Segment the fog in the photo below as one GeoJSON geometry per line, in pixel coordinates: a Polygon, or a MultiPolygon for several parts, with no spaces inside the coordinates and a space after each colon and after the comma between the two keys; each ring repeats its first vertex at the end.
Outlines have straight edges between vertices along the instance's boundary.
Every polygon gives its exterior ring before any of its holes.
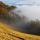
{"type": "Polygon", "coordinates": [[[17,6],[20,11],[21,9],[21,13],[18,13],[22,15],[22,14],[29,18],[30,19],[34,19],[32,20],[36,19],[40,19],[40,0],[19,0],[21,1],[17,0],[15,1],[11,0],[7,1],[9,0],[0,0],[1,1],[2,1],[7,4],[11,5],[15,5],[17,6]],[[16,5],[17,4],[28,4],[26,5],[16,5]]]}
{"type": "Polygon", "coordinates": [[[28,6],[27,5],[23,6],[18,6],[17,10],[18,9],[22,11],[18,14],[21,14],[22,16],[22,14],[32,20],[39,19],[40,21],[40,6],[34,6],[36,5],[32,6],[28,6]]]}

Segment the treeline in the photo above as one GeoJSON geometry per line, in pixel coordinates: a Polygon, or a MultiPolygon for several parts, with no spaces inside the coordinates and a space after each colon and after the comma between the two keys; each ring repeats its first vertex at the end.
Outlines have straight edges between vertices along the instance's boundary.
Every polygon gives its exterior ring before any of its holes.
{"type": "Polygon", "coordinates": [[[16,8],[15,6],[11,6],[7,5],[4,3],[0,1],[0,14],[8,14],[9,11],[16,8]]]}
{"type": "Polygon", "coordinates": [[[12,10],[13,8],[13,10],[17,7],[15,6],[11,6],[7,5],[4,3],[0,1],[0,18],[2,18],[8,21],[12,20],[11,19],[11,17],[10,17],[8,12],[12,10]]]}
{"type": "Polygon", "coordinates": [[[18,24],[22,23],[24,18],[22,16],[22,18],[17,14],[13,12],[12,13],[11,12],[9,16],[9,13],[11,10],[14,10],[18,7],[14,6],[11,6],[7,5],[4,3],[0,1],[0,18],[2,18],[10,22],[12,22],[18,25],[18,24]],[[10,16],[10,15],[12,15],[12,17],[10,16]]]}
{"type": "Polygon", "coordinates": [[[40,37],[40,20],[36,19],[38,20],[33,21],[35,20],[30,20],[32,21],[25,23],[27,24],[22,25],[24,26],[20,28],[22,28],[21,31],[25,33],[36,35],[39,35],[40,37]]]}
{"type": "Polygon", "coordinates": [[[0,16],[1,18],[7,16],[8,16],[8,12],[11,10],[17,8],[15,6],[11,6],[7,5],[4,3],[0,1],[0,16]]]}

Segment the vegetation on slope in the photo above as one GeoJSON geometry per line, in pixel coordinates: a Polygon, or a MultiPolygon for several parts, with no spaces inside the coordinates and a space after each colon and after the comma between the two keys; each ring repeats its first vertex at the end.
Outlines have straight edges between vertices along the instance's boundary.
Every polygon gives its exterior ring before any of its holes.
{"type": "Polygon", "coordinates": [[[38,36],[27,34],[16,31],[9,28],[9,25],[6,24],[2,22],[0,22],[0,40],[40,40],[40,36],[38,36]]]}
{"type": "Polygon", "coordinates": [[[4,3],[0,1],[0,16],[7,16],[9,11],[12,9],[15,9],[17,7],[7,5],[4,3]]]}

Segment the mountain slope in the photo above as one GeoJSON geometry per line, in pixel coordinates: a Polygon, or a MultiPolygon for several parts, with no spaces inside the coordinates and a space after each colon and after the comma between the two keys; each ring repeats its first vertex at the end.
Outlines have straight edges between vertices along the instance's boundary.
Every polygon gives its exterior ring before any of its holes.
{"type": "Polygon", "coordinates": [[[0,23],[0,40],[40,40],[40,36],[38,36],[27,34],[16,31],[9,28],[9,25],[5,24],[1,22],[0,23]]]}

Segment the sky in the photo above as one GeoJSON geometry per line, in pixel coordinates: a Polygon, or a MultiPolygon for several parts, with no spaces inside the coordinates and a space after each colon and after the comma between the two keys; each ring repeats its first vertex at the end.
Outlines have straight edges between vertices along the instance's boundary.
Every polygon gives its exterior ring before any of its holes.
{"type": "Polygon", "coordinates": [[[33,5],[40,6],[40,0],[0,0],[1,1],[2,1],[7,4],[9,5],[13,5],[20,6],[18,4],[30,5],[33,6],[33,5]]]}
{"type": "Polygon", "coordinates": [[[40,0],[0,0],[0,1],[3,1],[5,3],[10,5],[16,5],[18,7],[19,10],[23,11],[20,14],[22,14],[29,18],[29,19],[33,19],[34,20],[34,19],[40,19],[40,0]],[[17,4],[22,4],[22,5],[17,5],[17,4]],[[23,5],[24,4],[24,5],[23,5]]]}
{"type": "Polygon", "coordinates": [[[0,0],[1,1],[7,4],[12,5],[12,3],[15,1],[13,0],[0,0]]]}
{"type": "Polygon", "coordinates": [[[0,0],[1,1],[2,1],[7,4],[11,5],[16,4],[30,4],[35,5],[36,3],[36,5],[40,4],[40,0],[0,0]]]}

